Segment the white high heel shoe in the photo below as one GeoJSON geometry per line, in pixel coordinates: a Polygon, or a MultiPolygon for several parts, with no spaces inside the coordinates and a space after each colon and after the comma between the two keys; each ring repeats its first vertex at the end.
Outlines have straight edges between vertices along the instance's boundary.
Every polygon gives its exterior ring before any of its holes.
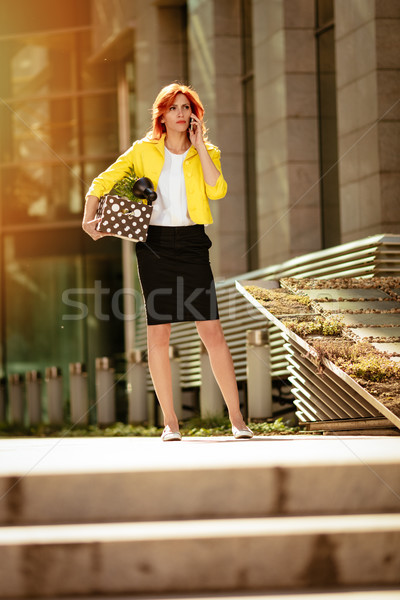
{"type": "Polygon", "coordinates": [[[165,442],[170,441],[181,441],[182,439],[181,433],[178,431],[172,431],[170,427],[166,426],[163,431],[162,435],[161,436],[161,440],[165,442]]]}
{"type": "Polygon", "coordinates": [[[232,427],[232,432],[235,439],[251,439],[254,435],[252,431],[247,427],[245,428],[247,429],[239,429],[233,426],[232,427]]]}

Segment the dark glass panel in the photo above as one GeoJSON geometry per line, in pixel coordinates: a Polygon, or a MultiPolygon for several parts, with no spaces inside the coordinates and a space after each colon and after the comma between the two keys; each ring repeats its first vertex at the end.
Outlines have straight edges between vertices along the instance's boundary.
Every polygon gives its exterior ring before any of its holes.
{"type": "Polygon", "coordinates": [[[117,107],[117,99],[116,94],[104,94],[100,95],[86,96],[82,98],[82,116],[85,127],[85,134],[83,140],[83,151],[86,156],[96,156],[100,153],[104,152],[118,156],[119,152],[118,126],[117,107]]]}
{"type": "Polygon", "coordinates": [[[4,307],[7,315],[5,332],[7,365],[8,372],[25,372],[33,368],[44,372],[46,367],[54,365],[61,367],[64,376],[64,391],[68,393],[68,365],[72,362],[88,362],[91,397],[94,398],[94,361],[97,356],[114,356],[124,353],[123,320],[122,273],[120,253],[121,245],[119,240],[103,240],[98,244],[90,243],[96,252],[85,259],[81,250],[87,243],[86,237],[79,229],[51,229],[46,231],[14,234],[4,236],[4,307]]]}
{"type": "Polygon", "coordinates": [[[82,361],[84,356],[84,322],[80,320],[65,322],[63,318],[65,307],[62,300],[64,290],[83,287],[82,268],[82,260],[76,252],[71,256],[67,256],[67,247],[72,248],[74,235],[68,232],[57,232],[58,245],[60,249],[64,246],[61,256],[46,256],[46,236],[41,233],[34,235],[7,235],[4,239],[4,253],[5,265],[4,270],[6,322],[7,354],[8,372],[24,372],[31,369],[38,369],[42,371],[48,366],[56,365],[61,367],[67,376],[69,362],[82,361]]]}
{"type": "Polygon", "coordinates": [[[81,177],[81,169],[79,164],[72,165],[64,164],[53,164],[47,165],[43,163],[29,164],[22,164],[11,167],[3,168],[1,177],[2,189],[2,198],[1,209],[3,225],[25,225],[29,223],[50,222],[80,217],[82,210],[82,197],[84,193],[84,183],[81,177]]]}
{"type": "Polygon", "coordinates": [[[242,67],[244,128],[245,144],[246,149],[245,156],[246,208],[247,216],[247,261],[248,269],[251,270],[258,268],[258,248],[257,241],[258,237],[257,218],[257,205],[256,182],[255,159],[255,121],[254,108],[255,104],[254,93],[253,55],[252,48],[252,4],[251,0],[242,0],[242,67]]]}
{"type": "Polygon", "coordinates": [[[334,28],[332,26],[320,32],[317,36],[318,64],[319,121],[320,147],[320,176],[322,232],[323,248],[331,247],[340,243],[341,239],[338,170],[337,123],[336,104],[335,42],[334,37],[334,28]]]}
{"type": "Polygon", "coordinates": [[[317,0],[317,27],[320,28],[333,21],[334,17],[334,7],[333,0],[317,0]]]}

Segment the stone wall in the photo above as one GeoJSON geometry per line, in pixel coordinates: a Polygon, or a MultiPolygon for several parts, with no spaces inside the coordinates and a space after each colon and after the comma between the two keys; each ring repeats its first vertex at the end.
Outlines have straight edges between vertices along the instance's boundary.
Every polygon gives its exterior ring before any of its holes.
{"type": "Polygon", "coordinates": [[[320,231],[318,143],[314,25],[314,4],[310,2],[273,0],[269,2],[253,0],[253,26],[256,114],[256,152],[259,228],[260,266],[273,264],[296,255],[320,249],[320,231]]]}
{"type": "Polygon", "coordinates": [[[335,0],[337,89],[339,173],[342,241],[345,242],[379,233],[398,233],[400,229],[400,204],[399,199],[400,179],[400,74],[399,66],[400,44],[400,4],[395,0],[335,0]]]}
{"type": "Polygon", "coordinates": [[[217,277],[228,277],[247,270],[246,246],[246,211],[244,193],[244,159],[243,118],[241,76],[241,37],[240,4],[239,0],[188,0],[189,81],[199,93],[206,110],[206,124],[208,128],[210,140],[221,148],[223,172],[228,184],[228,192],[225,199],[210,203],[215,224],[206,231],[213,241],[212,256],[214,272],[217,277]]]}
{"type": "Polygon", "coordinates": [[[182,2],[170,2],[168,6],[158,5],[154,2],[140,2],[137,6],[134,49],[135,57],[136,111],[135,119],[137,138],[141,137],[149,130],[151,123],[151,108],[156,96],[162,87],[174,81],[187,81],[187,53],[185,8],[182,2]]]}

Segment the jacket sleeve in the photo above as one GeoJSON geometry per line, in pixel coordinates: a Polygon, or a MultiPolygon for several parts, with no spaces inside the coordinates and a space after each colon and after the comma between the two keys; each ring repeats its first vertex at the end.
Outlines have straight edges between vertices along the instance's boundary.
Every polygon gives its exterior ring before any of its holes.
{"type": "Polygon", "coordinates": [[[227,184],[222,173],[221,166],[220,155],[220,151],[217,147],[213,146],[208,150],[214,164],[218,170],[220,174],[215,185],[211,186],[205,183],[206,189],[206,193],[207,197],[211,200],[215,200],[223,198],[227,192],[227,184]]]}
{"type": "Polygon", "coordinates": [[[116,182],[123,178],[126,174],[128,170],[134,163],[134,150],[135,144],[134,144],[112,164],[103,172],[94,179],[86,195],[87,196],[92,195],[99,198],[104,195],[110,192],[116,182]]]}

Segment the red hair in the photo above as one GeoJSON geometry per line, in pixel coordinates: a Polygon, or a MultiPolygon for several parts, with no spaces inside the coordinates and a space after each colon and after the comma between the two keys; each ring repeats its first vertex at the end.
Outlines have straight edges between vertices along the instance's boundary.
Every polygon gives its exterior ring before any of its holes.
{"type": "MultiPolygon", "coordinates": [[[[160,139],[162,135],[166,131],[165,126],[161,121],[162,116],[170,107],[174,102],[177,94],[182,93],[187,97],[191,107],[191,111],[202,121],[204,114],[204,108],[196,91],[189,86],[179,83],[173,83],[161,89],[153,104],[152,111],[152,130],[149,131],[147,135],[150,139],[160,139]]],[[[206,129],[203,123],[203,135],[205,138],[206,129]]]]}

